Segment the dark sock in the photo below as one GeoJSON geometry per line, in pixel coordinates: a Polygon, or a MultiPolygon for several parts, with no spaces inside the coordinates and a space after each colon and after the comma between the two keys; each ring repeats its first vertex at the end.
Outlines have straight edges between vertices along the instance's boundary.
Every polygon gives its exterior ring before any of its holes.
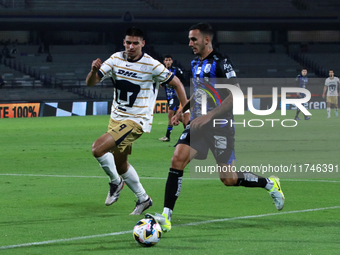
{"type": "Polygon", "coordinates": [[[171,126],[170,124],[167,129],[166,136],[166,137],[170,139],[170,135],[173,128],[172,124],[171,126]]]}
{"type": "Polygon", "coordinates": [[[173,210],[176,201],[179,195],[181,190],[182,184],[183,171],[171,168],[170,168],[166,185],[165,191],[164,206],[172,210],[173,210]]]}
{"type": "Polygon", "coordinates": [[[238,180],[236,186],[253,187],[258,187],[265,188],[265,187],[267,183],[268,182],[266,178],[259,176],[249,172],[237,172],[238,178],[238,180]]]}
{"type": "Polygon", "coordinates": [[[296,116],[297,118],[301,110],[299,109],[297,109],[296,116]]]}

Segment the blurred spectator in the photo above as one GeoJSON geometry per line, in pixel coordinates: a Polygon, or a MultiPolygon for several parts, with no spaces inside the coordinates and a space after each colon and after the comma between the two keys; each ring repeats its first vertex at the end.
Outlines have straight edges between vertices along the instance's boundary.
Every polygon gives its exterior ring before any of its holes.
{"type": "Polygon", "coordinates": [[[13,46],[13,48],[11,50],[11,54],[17,54],[18,52],[17,48],[15,47],[17,46],[13,46]]]}
{"type": "Polygon", "coordinates": [[[133,18],[130,12],[128,11],[124,14],[123,19],[125,22],[130,22],[134,19],[133,18]]]}
{"type": "Polygon", "coordinates": [[[53,62],[53,58],[51,54],[52,53],[48,53],[46,60],[46,62],[53,62]]]}
{"type": "Polygon", "coordinates": [[[43,44],[40,44],[38,50],[39,55],[41,53],[43,53],[43,44]]]}
{"type": "Polygon", "coordinates": [[[10,58],[10,52],[6,45],[5,45],[3,49],[2,48],[2,52],[1,52],[4,58],[10,58]]]}
{"type": "Polygon", "coordinates": [[[1,75],[0,76],[0,88],[2,88],[5,84],[5,83],[1,75]]]}

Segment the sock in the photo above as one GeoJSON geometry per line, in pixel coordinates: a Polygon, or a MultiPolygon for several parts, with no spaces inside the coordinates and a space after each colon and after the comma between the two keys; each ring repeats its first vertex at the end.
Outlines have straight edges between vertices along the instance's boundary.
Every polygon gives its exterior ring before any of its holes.
{"type": "Polygon", "coordinates": [[[109,177],[110,178],[110,182],[117,185],[120,183],[120,178],[115,165],[113,153],[108,152],[102,156],[98,158],[96,158],[102,168],[109,177]]]}
{"type": "Polygon", "coordinates": [[[265,188],[268,182],[268,179],[254,174],[249,172],[237,172],[238,178],[238,180],[236,186],[253,187],[258,187],[265,188]]]}
{"type": "Polygon", "coordinates": [[[297,109],[296,116],[294,117],[298,118],[298,116],[301,110],[299,109],[297,109]]]}
{"type": "Polygon", "coordinates": [[[338,108],[334,108],[335,114],[337,117],[338,115],[338,108]]]}
{"type": "Polygon", "coordinates": [[[170,168],[167,180],[165,189],[164,208],[168,208],[172,211],[175,205],[177,199],[180,193],[182,185],[183,172],[184,171],[171,168],[170,168]]]}
{"type": "Polygon", "coordinates": [[[169,125],[167,129],[166,136],[168,138],[170,138],[171,130],[172,132],[173,126],[171,125],[169,125]]]}
{"type": "Polygon", "coordinates": [[[143,202],[147,200],[148,199],[148,195],[146,194],[145,190],[140,182],[139,177],[136,171],[133,167],[133,166],[129,164],[129,168],[128,168],[127,172],[121,175],[123,179],[127,185],[134,193],[138,199],[139,202],[143,202]]]}
{"type": "Polygon", "coordinates": [[[331,113],[330,108],[327,108],[327,113],[330,118],[331,114],[330,116],[331,113]]]}
{"type": "Polygon", "coordinates": [[[268,181],[265,187],[265,189],[269,191],[273,188],[274,184],[275,183],[268,178],[265,179],[268,181]]]}
{"type": "Polygon", "coordinates": [[[169,221],[171,222],[171,220],[172,210],[166,207],[163,209],[163,213],[161,214],[166,214],[169,221]]]}

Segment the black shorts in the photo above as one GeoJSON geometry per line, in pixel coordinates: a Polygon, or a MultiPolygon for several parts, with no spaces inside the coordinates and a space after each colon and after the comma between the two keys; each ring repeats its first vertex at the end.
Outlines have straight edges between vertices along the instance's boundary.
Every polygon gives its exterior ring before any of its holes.
{"type": "Polygon", "coordinates": [[[209,149],[211,150],[217,163],[231,164],[233,160],[236,160],[235,156],[234,147],[235,140],[234,137],[234,129],[229,127],[213,127],[212,122],[208,122],[202,129],[198,131],[190,131],[190,124],[188,124],[179,139],[176,145],[179,144],[185,144],[196,150],[197,152],[195,159],[203,160],[207,158],[208,153],[209,149]]]}
{"type": "Polygon", "coordinates": [[[179,107],[180,103],[178,98],[176,97],[174,97],[168,100],[168,104],[169,110],[176,111],[180,108],[179,107]]]}

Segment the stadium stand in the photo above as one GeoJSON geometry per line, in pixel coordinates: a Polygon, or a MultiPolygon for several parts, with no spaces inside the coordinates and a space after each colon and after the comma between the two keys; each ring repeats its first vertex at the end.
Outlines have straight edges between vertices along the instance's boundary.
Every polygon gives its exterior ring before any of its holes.
{"type": "MultiPolygon", "coordinates": [[[[112,98],[112,82],[108,81],[93,88],[85,88],[85,79],[93,59],[100,57],[103,61],[111,54],[122,48],[120,36],[125,27],[141,23],[146,29],[146,52],[160,61],[165,54],[171,54],[175,61],[174,65],[181,67],[185,72],[187,77],[190,70],[190,63],[194,56],[188,44],[187,30],[193,23],[207,19],[217,30],[226,34],[225,39],[233,31],[266,31],[268,41],[252,42],[245,41],[235,42],[219,40],[219,36],[215,37],[216,48],[229,55],[233,62],[238,76],[242,79],[252,78],[255,85],[261,86],[261,79],[294,78],[303,66],[308,68],[310,77],[326,77],[329,67],[338,70],[340,66],[336,63],[340,53],[339,40],[335,35],[332,43],[326,40],[319,43],[313,40],[321,35],[304,35],[308,39],[300,42],[296,33],[313,29],[308,24],[308,20],[313,20],[320,30],[336,31],[337,28],[325,26],[318,20],[322,18],[329,21],[335,19],[338,24],[338,14],[339,0],[260,0],[228,1],[212,0],[208,2],[201,0],[172,0],[133,0],[129,1],[117,0],[58,0],[54,1],[38,0],[0,0],[0,12],[5,25],[10,24],[16,31],[18,22],[28,27],[25,36],[20,37],[18,41],[27,40],[16,45],[18,52],[11,58],[6,58],[1,61],[0,72],[5,80],[6,84],[2,92],[7,89],[35,88],[31,90],[48,89],[59,91],[67,93],[62,97],[112,98]],[[48,50],[38,50],[41,45],[48,47],[53,59],[51,63],[46,61],[48,50]],[[125,20],[124,16],[128,11],[132,16],[132,20],[125,20]],[[19,19],[30,20],[26,25],[19,19]],[[293,32],[293,41],[289,36],[289,32],[293,32]],[[6,22],[13,18],[13,24],[6,22]],[[72,36],[78,39],[72,41],[72,36]],[[294,21],[298,16],[299,22],[294,21]],[[277,23],[271,24],[274,19],[277,23]]],[[[9,46],[10,41],[1,40],[0,44],[9,46]]],[[[163,97],[161,88],[159,98],[163,97]]]]}
{"type": "Polygon", "coordinates": [[[52,1],[40,0],[1,0],[0,5],[7,9],[16,9],[14,10],[26,9],[33,11],[32,16],[35,13],[44,12],[65,14],[70,13],[75,13],[88,15],[97,14],[109,14],[122,17],[125,12],[129,11],[136,17],[157,17],[161,16],[171,18],[176,14],[176,17],[194,16],[199,17],[203,15],[208,16],[221,16],[235,17],[246,16],[254,16],[254,9],[257,16],[278,17],[296,17],[301,16],[301,11],[303,11],[303,16],[309,16],[314,17],[319,16],[332,15],[336,15],[337,11],[335,9],[340,6],[337,0],[267,0],[255,1],[251,0],[237,1],[228,1],[212,0],[208,2],[201,0],[175,0],[171,1],[165,0],[132,0],[128,1],[118,0],[96,0],[92,1],[82,0],[56,0],[52,1]]]}
{"type": "Polygon", "coordinates": [[[339,61],[340,57],[340,53],[338,52],[336,53],[305,53],[304,55],[312,61],[319,64],[321,66],[326,70],[325,76],[326,75],[328,75],[328,70],[333,69],[337,71],[340,70],[340,63],[339,61]]]}
{"type": "Polygon", "coordinates": [[[131,10],[147,10],[151,7],[143,1],[137,0],[131,0],[127,2],[122,0],[121,1],[99,0],[92,1],[62,0],[47,1],[45,0],[26,0],[29,9],[46,11],[47,10],[61,10],[67,12],[77,10],[82,11],[86,11],[101,10],[101,12],[116,10],[117,11],[124,11],[128,10],[127,7],[131,10]]]}

